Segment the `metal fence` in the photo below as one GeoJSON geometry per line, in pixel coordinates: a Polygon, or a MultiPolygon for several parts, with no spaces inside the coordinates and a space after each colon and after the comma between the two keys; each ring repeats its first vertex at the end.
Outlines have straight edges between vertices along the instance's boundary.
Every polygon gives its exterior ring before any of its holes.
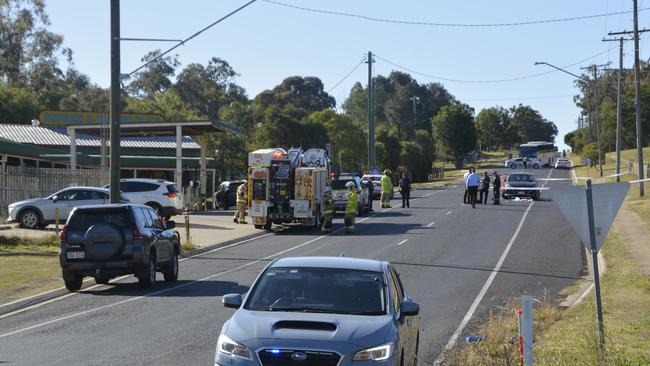
{"type": "Polygon", "coordinates": [[[0,170],[0,218],[7,218],[7,207],[10,203],[22,200],[43,197],[51,194],[61,189],[73,186],[91,186],[98,187],[109,183],[109,171],[95,170],[89,170],[85,169],[73,171],[66,169],[38,168],[19,166],[7,166],[0,170]]]}

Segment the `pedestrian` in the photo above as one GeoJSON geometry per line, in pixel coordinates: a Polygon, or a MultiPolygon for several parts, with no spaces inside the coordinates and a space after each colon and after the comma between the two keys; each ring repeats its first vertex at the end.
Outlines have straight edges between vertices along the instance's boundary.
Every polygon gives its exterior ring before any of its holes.
{"type": "Polygon", "coordinates": [[[478,203],[481,204],[487,204],[487,201],[489,194],[490,178],[487,171],[486,170],[483,177],[481,182],[482,184],[480,192],[480,195],[478,203]]]}
{"type": "Polygon", "coordinates": [[[384,174],[380,180],[381,184],[381,208],[390,208],[390,200],[393,193],[393,187],[391,175],[391,171],[389,169],[385,169],[384,174]]]}
{"type": "Polygon", "coordinates": [[[323,205],[324,209],[323,222],[321,230],[322,233],[327,233],[331,232],[332,222],[334,214],[334,201],[332,195],[331,187],[327,187],[324,192],[323,199],[323,205]]]}
{"type": "Polygon", "coordinates": [[[474,209],[477,199],[477,195],[481,179],[480,175],[476,173],[473,169],[472,172],[468,177],[467,180],[468,198],[471,204],[474,209]]]}
{"type": "Polygon", "coordinates": [[[522,160],[523,160],[524,169],[527,169],[528,157],[526,156],[524,156],[522,160]]]}
{"type": "Polygon", "coordinates": [[[500,196],[501,178],[496,171],[493,172],[494,177],[493,182],[493,193],[494,197],[493,199],[494,203],[492,204],[496,205],[500,205],[500,196]]]}
{"type": "Polygon", "coordinates": [[[237,189],[236,194],[237,196],[236,201],[236,205],[237,209],[234,216],[233,221],[240,224],[248,224],[245,220],[246,210],[247,207],[248,185],[245,180],[244,183],[240,184],[237,189]]]}
{"type": "Polygon", "coordinates": [[[467,181],[468,176],[472,173],[472,168],[471,168],[465,173],[464,174],[463,179],[465,186],[464,196],[463,201],[464,204],[468,204],[469,202],[468,196],[467,181]]]}
{"type": "Polygon", "coordinates": [[[345,184],[349,191],[347,203],[345,210],[345,215],[344,220],[346,228],[346,233],[353,233],[355,230],[355,218],[357,210],[358,202],[358,197],[355,185],[352,181],[345,184]]]}
{"type": "Polygon", "coordinates": [[[402,199],[402,208],[409,207],[410,207],[410,200],[411,182],[406,172],[403,172],[401,178],[399,182],[399,189],[402,199]]]}
{"type": "Polygon", "coordinates": [[[374,189],[373,178],[374,177],[370,176],[367,183],[369,195],[368,196],[368,211],[373,213],[374,189]]]}

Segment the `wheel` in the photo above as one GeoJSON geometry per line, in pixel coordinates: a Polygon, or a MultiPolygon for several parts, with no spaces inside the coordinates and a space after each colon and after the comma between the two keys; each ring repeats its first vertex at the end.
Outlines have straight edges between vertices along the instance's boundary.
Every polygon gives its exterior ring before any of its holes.
{"type": "Polygon", "coordinates": [[[539,169],[540,167],[540,165],[538,164],[534,164],[533,167],[533,169],[539,169]]]}
{"type": "Polygon", "coordinates": [[[173,249],[173,253],[167,266],[163,274],[165,282],[173,282],[177,280],[178,276],[179,269],[178,262],[178,253],[176,249],[173,249]]]}
{"type": "Polygon", "coordinates": [[[253,226],[257,229],[262,229],[265,227],[262,225],[255,225],[253,226]]]}
{"type": "Polygon", "coordinates": [[[95,283],[99,285],[105,285],[109,284],[110,279],[109,277],[99,276],[100,277],[95,277],[95,283]]]}
{"type": "Polygon", "coordinates": [[[509,199],[509,195],[508,197],[504,192],[502,195],[503,200],[504,199],[509,199]]]}
{"type": "Polygon", "coordinates": [[[34,229],[38,228],[41,224],[41,219],[39,214],[36,210],[28,209],[23,211],[20,215],[19,221],[21,227],[30,229],[34,229]]]}
{"type": "Polygon", "coordinates": [[[153,202],[150,202],[146,203],[146,205],[152,208],[156,211],[158,215],[162,217],[162,208],[159,203],[153,202]]]}
{"type": "Polygon", "coordinates": [[[516,164],[512,163],[508,166],[512,169],[516,169],[516,164]]]}
{"type": "Polygon", "coordinates": [[[147,264],[146,268],[141,271],[138,277],[140,287],[146,289],[151,288],[155,285],[156,279],[156,255],[152,252],[149,257],[149,260],[147,264]]]}
{"type": "Polygon", "coordinates": [[[65,287],[71,292],[75,292],[81,289],[83,278],[84,277],[80,275],[75,273],[69,273],[69,275],[68,276],[64,276],[65,287]],[[70,277],[66,279],[65,277],[70,277]]]}
{"type": "Polygon", "coordinates": [[[271,221],[267,221],[263,226],[264,230],[269,231],[271,231],[272,226],[272,222],[271,221]]]}

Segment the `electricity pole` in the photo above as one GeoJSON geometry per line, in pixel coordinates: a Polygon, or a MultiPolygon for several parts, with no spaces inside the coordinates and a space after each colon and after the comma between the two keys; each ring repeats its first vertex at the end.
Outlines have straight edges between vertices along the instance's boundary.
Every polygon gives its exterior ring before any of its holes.
{"type": "Polygon", "coordinates": [[[121,91],[120,80],[120,0],[110,0],[110,13],[111,19],[110,23],[111,45],[111,78],[110,101],[110,186],[110,203],[120,203],[120,111],[121,107],[120,98],[121,91]]]}
{"type": "Polygon", "coordinates": [[[622,108],[622,91],[623,69],[623,50],[625,38],[621,37],[617,39],[603,39],[604,43],[605,42],[619,41],[619,66],[617,88],[617,104],[616,127],[616,181],[620,183],[620,161],[621,139],[622,108]]]}
{"type": "Polygon", "coordinates": [[[415,96],[413,96],[409,98],[412,102],[413,108],[413,112],[414,132],[414,139],[416,135],[417,125],[417,114],[416,103],[420,102],[419,101],[419,97],[415,96]]]}
{"type": "Polygon", "coordinates": [[[594,90],[595,100],[594,104],[595,108],[596,128],[597,147],[598,151],[598,156],[600,176],[603,177],[602,156],[599,120],[599,109],[598,86],[598,78],[597,80],[598,72],[598,68],[601,67],[607,66],[607,64],[601,65],[596,65],[594,64],[587,67],[581,69],[588,69],[593,71],[594,83],[594,90]]]}
{"type": "Polygon", "coordinates": [[[626,35],[633,34],[635,53],[634,66],[635,88],[635,105],[636,135],[637,152],[639,187],[639,195],[644,197],[644,182],[645,176],[643,158],[643,150],[642,133],[641,116],[640,93],[640,76],[639,53],[639,34],[650,31],[649,29],[638,30],[638,21],[637,0],[633,0],[634,9],[633,10],[634,16],[633,14],[634,31],[610,32],[609,35],[626,35]]]}
{"type": "Polygon", "coordinates": [[[371,50],[370,52],[369,50],[367,59],[368,67],[368,169],[370,170],[376,166],[375,155],[375,132],[374,109],[374,101],[372,69],[373,58],[371,50]]]}

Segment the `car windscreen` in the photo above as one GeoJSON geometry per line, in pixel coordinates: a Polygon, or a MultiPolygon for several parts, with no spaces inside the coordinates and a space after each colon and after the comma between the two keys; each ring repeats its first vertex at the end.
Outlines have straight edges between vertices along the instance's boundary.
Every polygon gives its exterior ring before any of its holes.
{"type": "Polygon", "coordinates": [[[352,182],[352,180],[344,179],[341,179],[333,181],[331,187],[335,190],[340,190],[347,189],[346,185],[348,182],[352,182]]]}
{"type": "Polygon", "coordinates": [[[94,225],[101,223],[110,223],[122,228],[131,228],[131,222],[128,210],[124,208],[119,209],[76,210],[67,223],[69,230],[74,231],[84,231],[94,225]]]}
{"type": "Polygon", "coordinates": [[[369,315],[381,315],[386,314],[386,295],[382,273],[350,269],[305,267],[280,267],[267,269],[261,276],[248,298],[245,308],[254,311],[282,311],[369,315]]]}
{"type": "Polygon", "coordinates": [[[511,182],[533,182],[534,180],[532,175],[522,174],[513,174],[512,176],[511,174],[508,180],[511,182]]]}

